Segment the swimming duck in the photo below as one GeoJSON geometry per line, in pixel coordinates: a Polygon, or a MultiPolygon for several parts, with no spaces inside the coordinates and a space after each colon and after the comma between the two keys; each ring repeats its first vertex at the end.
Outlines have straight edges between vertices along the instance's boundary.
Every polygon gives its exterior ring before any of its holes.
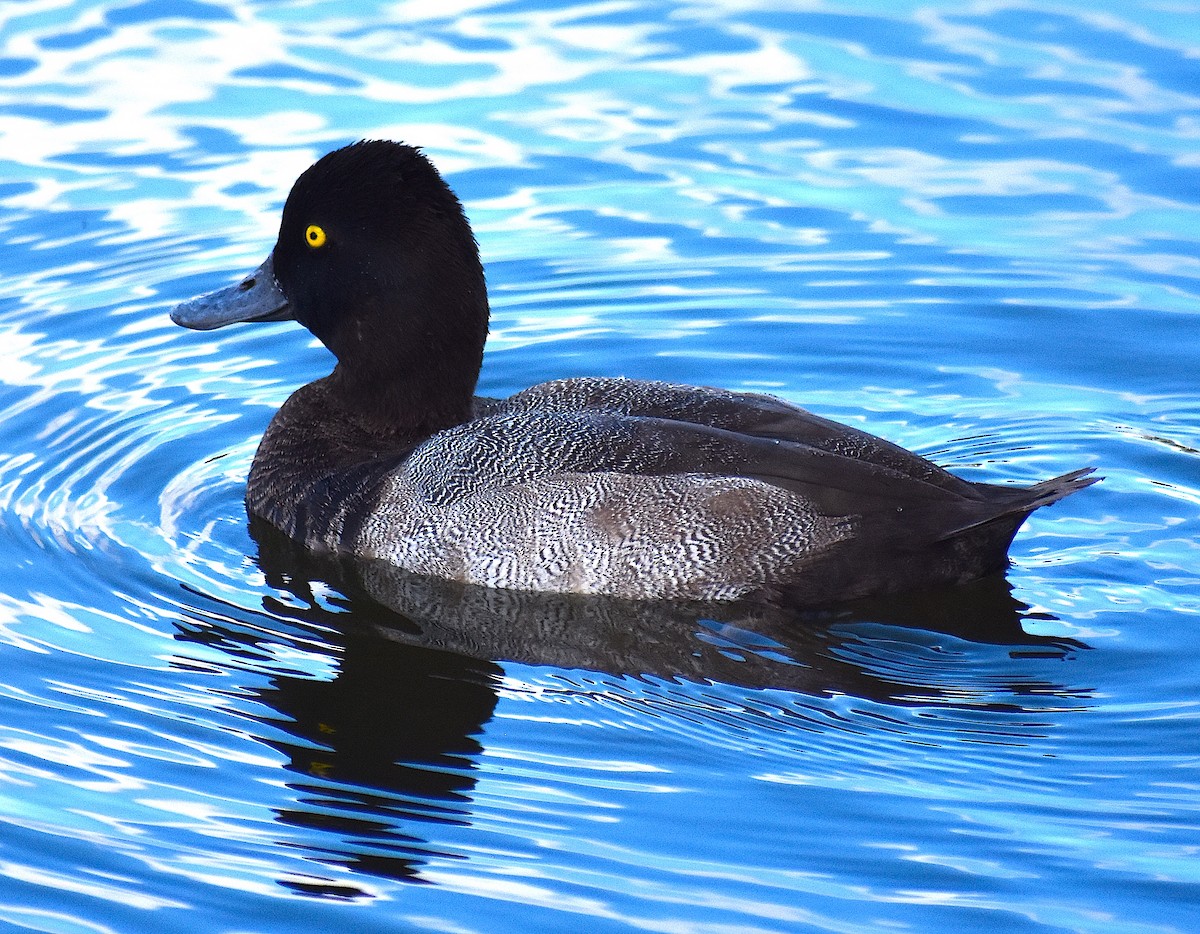
{"type": "Polygon", "coordinates": [[[813,605],[975,579],[1005,568],[1011,539],[1030,513],[1094,482],[1086,468],[1024,488],[965,481],[897,445],[817,416],[772,396],[624,378],[569,378],[538,384],[503,400],[475,397],[490,308],[478,248],[460,201],[420,149],[391,141],[362,141],[325,155],[297,179],[284,205],[277,243],[264,263],[238,284],[177,306],[171,318],[183,327],[204,330],[241,322],[295,319],[336,356],[334,372],[293,392],[271,421],[254,456],[246,491],[247,510],[311,548],[388,561],[411,572],[493,587],[651,599],[730,600],[768,592],[813,605]]]}

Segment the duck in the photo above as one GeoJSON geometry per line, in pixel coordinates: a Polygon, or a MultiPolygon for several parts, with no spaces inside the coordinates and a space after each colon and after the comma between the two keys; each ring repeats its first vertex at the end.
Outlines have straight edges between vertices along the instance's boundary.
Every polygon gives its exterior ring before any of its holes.
{"type": "Polygon", "coordinates": [[[965,583],[1005,570],[1011,542],[1028,515],[1096,482],[1088,467],[1025,487],[968,481],[897,445],[766,394],[621,377],[567,377],[540,383],[501,400],[476,395],[489,323],[488,294],[480,251],[461,202],[420,147],[387,140],[362,140],[324,155],[298,177],[284,203],[278,237],[265,262],[238,283],[175,306],[170,317],[185,329],[208,330],[242,322],[298,321],[324,345],[337,361],[329,375],[300,387],[279,408],[264,432],[246,479],[248,513],[315,552],[388,563],[410,573],[481,587],[649,600],[728,601],[771,595],[809,606],[965,583]]]}

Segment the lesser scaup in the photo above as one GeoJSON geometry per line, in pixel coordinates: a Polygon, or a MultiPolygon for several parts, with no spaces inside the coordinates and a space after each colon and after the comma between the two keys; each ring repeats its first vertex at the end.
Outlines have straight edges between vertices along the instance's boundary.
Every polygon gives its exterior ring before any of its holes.
{"type": "Polygon", "coordinates": [[[243,321],[298,320],[338,358],[332,374],[300,388],[281,407],[264,434],[248,476],[249,511],[314,548],[386,560],[410,571],[486,586],[652,599],[726,600],[762,591],[784,591],[795,601],[818,603],[971,580],[1005,568],[1010,541],[1029,513],[1094,482],[1086,468],[1025,488],[968,482],[889,442],[816,416],[771,396],[619,378],[568,378],[534,386],[503,400],[474,397],[488,326],[488,299],[478,249],[461,204],[429,160],[414,146],[366,140],[325,155],[298,178],[285,203],[277,242],[266,262],[239,284],[177,306],[171,318],[187,328],[208,329],[243,321]]]}

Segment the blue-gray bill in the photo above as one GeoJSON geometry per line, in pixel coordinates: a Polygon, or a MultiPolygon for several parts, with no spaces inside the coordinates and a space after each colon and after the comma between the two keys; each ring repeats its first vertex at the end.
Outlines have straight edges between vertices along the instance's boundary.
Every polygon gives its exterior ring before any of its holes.
{"type": "Polygon", "coordinates": [[[272,254],[261,265],[238,284],[194,298],[175,307],[170,314],[173,323],[195,330],[211,330],[235,323],[289,320],[294,318],[287,299],[275,279],[272,254]]]}

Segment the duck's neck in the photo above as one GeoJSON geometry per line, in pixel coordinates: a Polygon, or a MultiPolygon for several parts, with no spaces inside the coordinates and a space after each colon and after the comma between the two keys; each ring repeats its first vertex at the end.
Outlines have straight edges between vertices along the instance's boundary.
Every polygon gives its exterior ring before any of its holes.
{"type": "Polygon", "coordinates": [[[482,359],[482,347],[471,350],[446,351],[426,356],[419,351],[400,351],[372,366],[338,364],[328,380],[328,389],[338,400],[339,408],[361,428],[379,438],[394,436],[406,443],[421,440],[437,432],[469,420],[474,392],[482,359]]]}
{"type": "Polygon", "coordinates": [[[417,281],[404,283],[398,303],[384,308],[369,297],[346,306],[338,317],[338,328],[328,336],[318,333],[339,361],[328,381],[328,390],[358,424],[378,437],[397,435],[407,439],[426,437],[468,420],[487,338],[487,298],[483,287],[449,295],[438,294],[437,282],[417,281]]]}
{"type": "Polygon", "coordinates": [[[468,253],[461,263],[432,263],[427,256],[414,273],[379,291],[394,296],[386,306],[370,292],[342,307],[336,330],[321,337],[339,360],[329,382],[329,390],[337,395],[342,409],[371,431],[381,435],[396,433],[407,437],[426,436],[468,420],[481,365],[488,326],[488,307],[485,284],[477,253],[468,253]],[[447,291],[443,277],[468,285],[447,291]]]}

